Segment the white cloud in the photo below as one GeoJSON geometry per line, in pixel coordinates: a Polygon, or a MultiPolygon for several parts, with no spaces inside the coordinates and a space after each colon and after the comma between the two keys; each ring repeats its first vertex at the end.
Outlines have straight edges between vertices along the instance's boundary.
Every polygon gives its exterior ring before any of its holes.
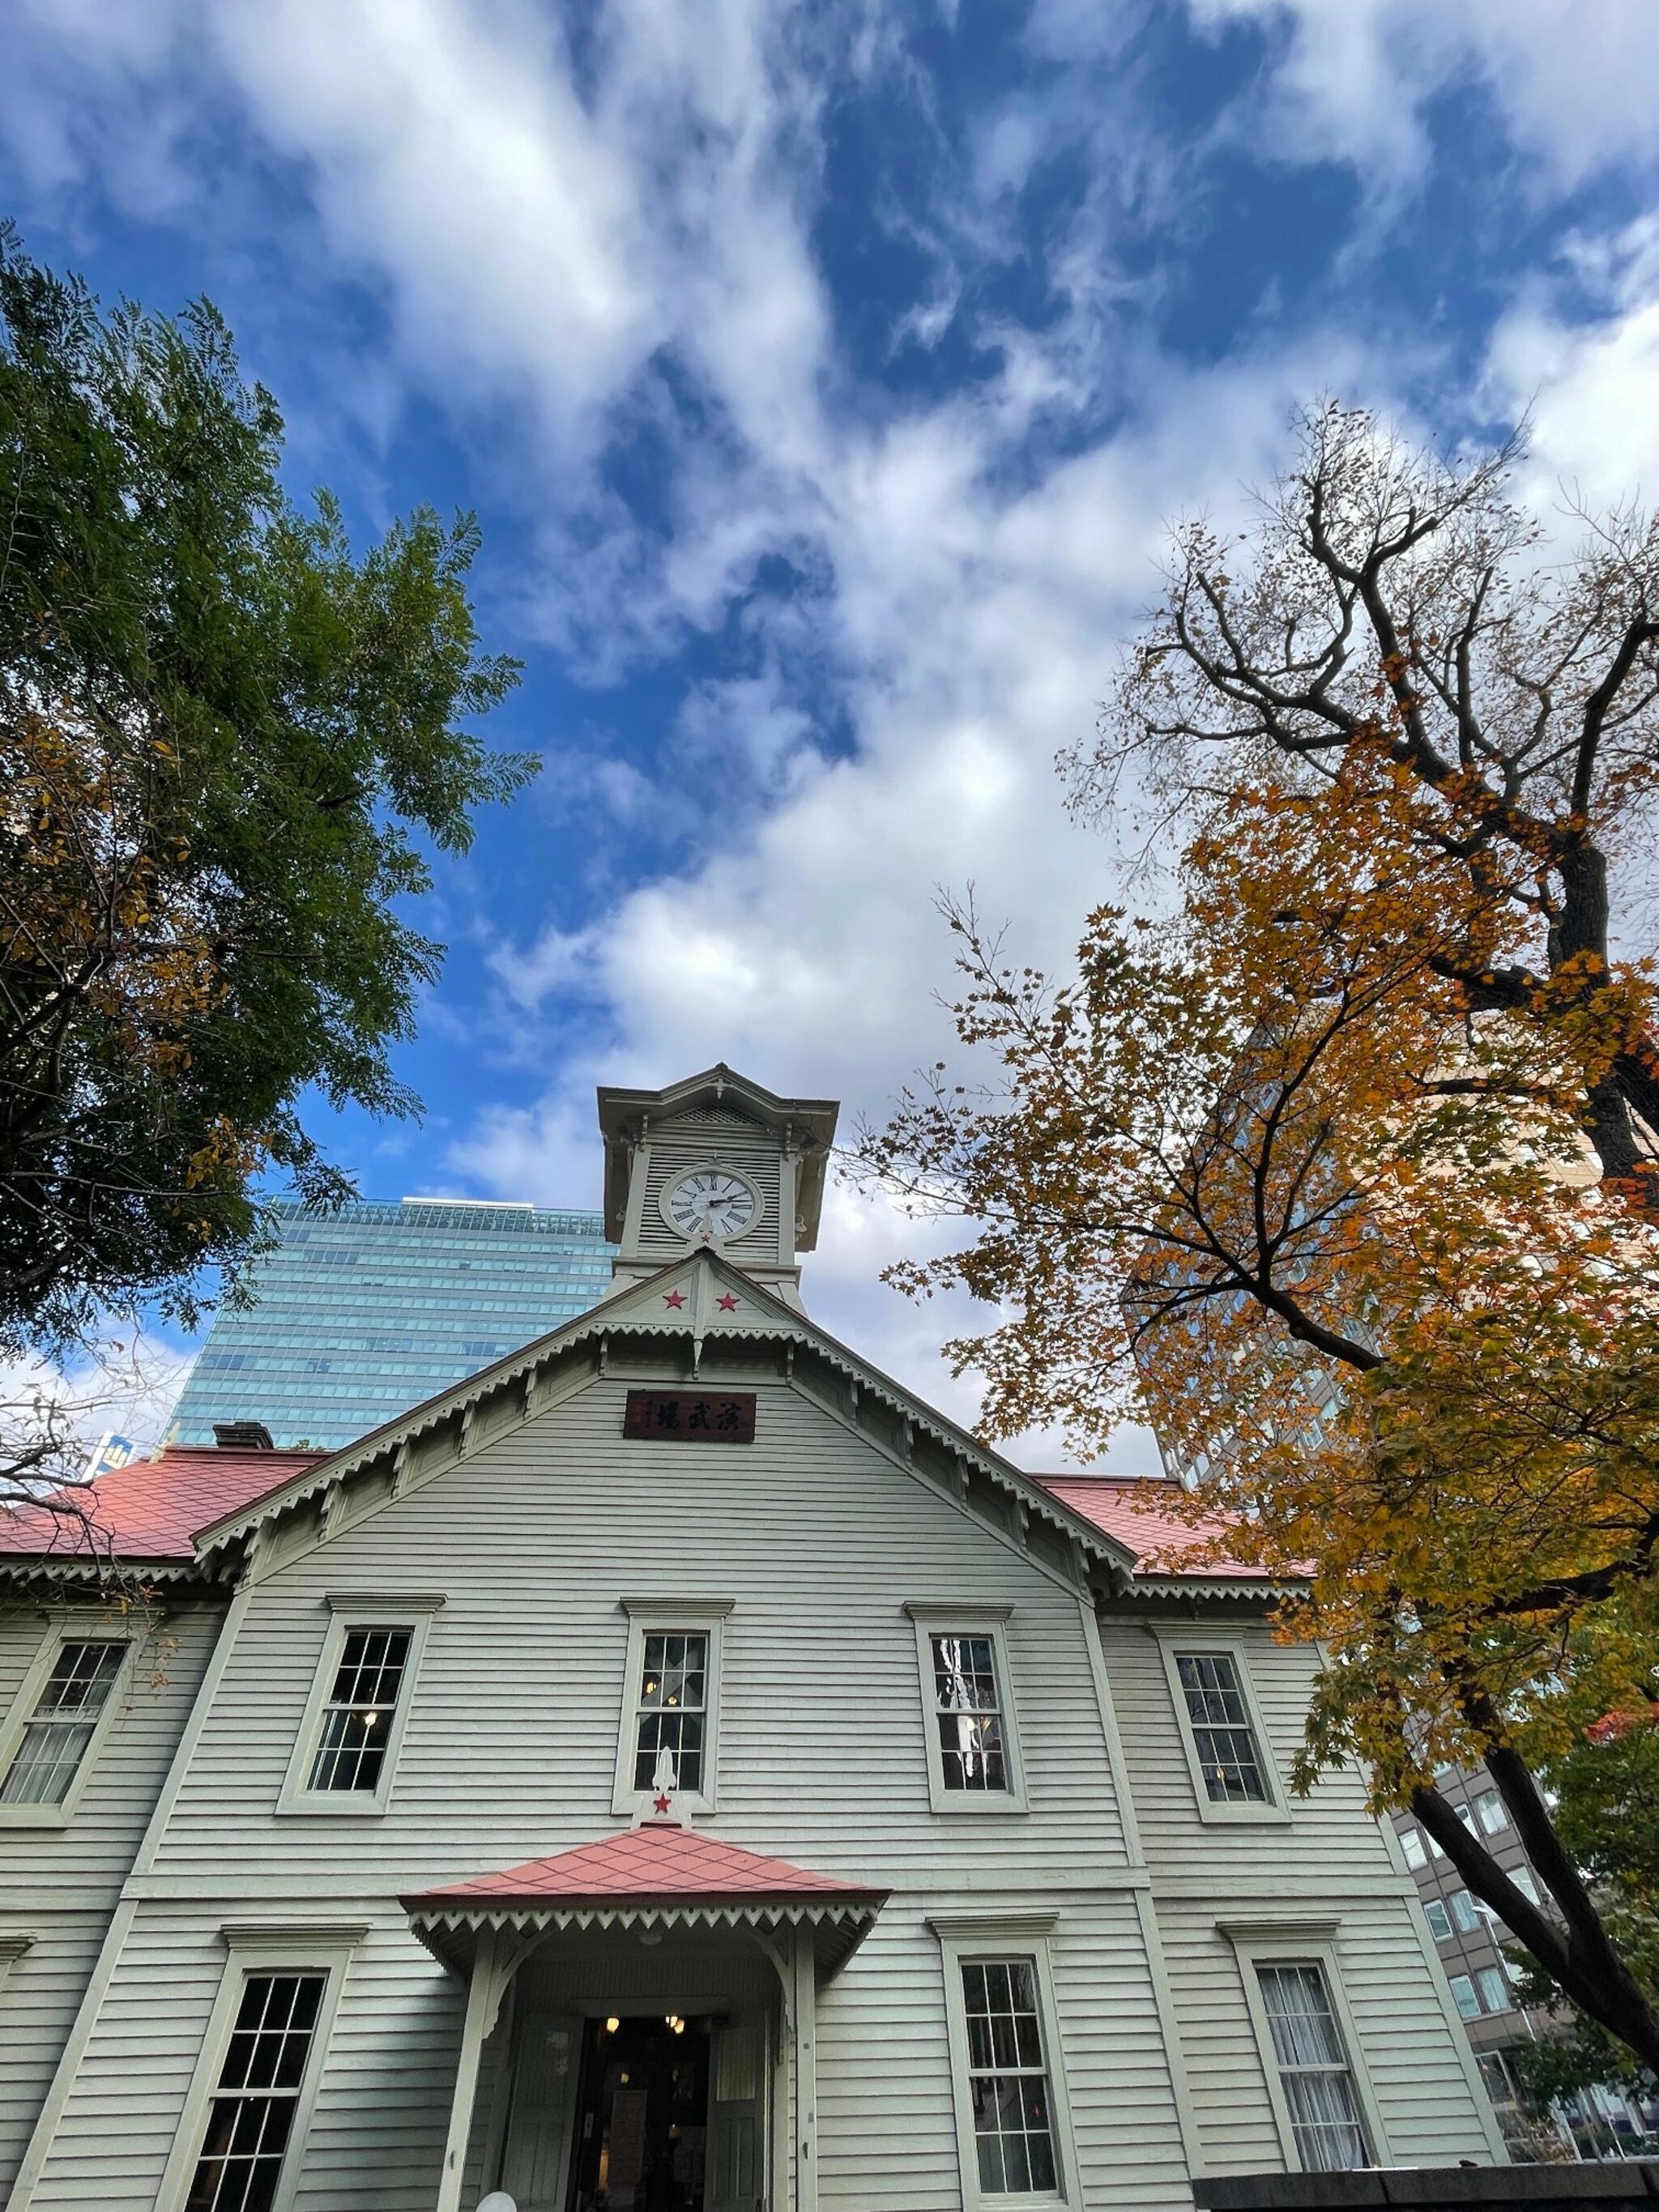
{"type": "MultiPolygon", "coordinates": [[[[595,1185],[594,1082],[659,1083],[724,1057],[777,1090],[835,1094],[869,1114],[947,1042],[948,939],[930,910],[934,884],[977,881],[986,908],[1015,916],[1023,954],[1063,958],[1085,908],[1110,887],[1105,848],[1062,817],[1051,759],[1090,727],[1122,633],[1152,587],[1150,561],[1165,520],[1270,471],[1289,401],[1325,384],[1387,399],[1385,374],[1337,336],[1194,372],[1154,356],[1133,336],[1109,254],[1115,210],[1130,191],[1173,191],[1171,154],[1142,136],[1120,41],[1137,11],[1046,4],[1031,35],[1074,61],[1048,121],[1012,92],[969,139],[913,331],[927,338],[964,295],[963,269],[1007,255],[1014,196],[1057,142],[1086,147],[1095,183],[1048,265],[1057,318],[1042,333],[979,320],[974,337],[998,368],[968,395],[900,406],[854,383],[814,255],[826,101],[844,70],[907,72],[901,17],[873,8],[793,11],[778,0],[635,0],[600,10],[580,52],[530,0],[135,0],[114,33],[105,9],[13,0],[21,66],[0,124],[43,183],[65,191],[82,175],[137,205],[196,196],[191,221],[210,225],[217,177],[194,171],[185,87],[293,173],[309,240],[386,299],[401,375],[471,430],[481,473],[544,515],[541,571],[523,580],[525,621],[594,680],[740,614],[750,666],[690,687],[653,776],[601,748],[592,794],[615,819],[660,809],[686,858],[556,927],[526,912],[490,956],[523,1052],[549,1053],[545,1092],[532,1109],[486,1108],[447,1163],[498,1194],[572,1200],[595,1185]],[[598,466],[629,439],[650,441],[655,516],[643,524],[598,466]],[[799,588],[771,596],[756,587],[764,556],[792,563],[799,588]],[[123,116],[154,122],[142,155],[123,116]]],[[[1501,11],[1467,0],[1191,0],[1203,23],[1249,13],[1287,29],[1274,82],[1297,106],[1291,156],[1333,151],[1387,179],[1410,168],[1421,106],[1435,90],[1478,73],[1559,175],[1644,144],[1659,57],[1613,0],[1517,0],[1501,11]]],[[[915,1385],[965,1411],[935,1355],[951,1319],[874,1289],[876,1267],[917,1232],[838,1196],[811,1275],[815,1310],[915,1385]]]]}
{"type": "Polygon", "coordinates": [[[1649,216],[1609,238],[1577,240],[1559,283],[1534,285],[1494,330],[1486,356],[1485,384],[1486,404],[1496,415],[1512,418],[1529,408],[1534,439],[1525,480],[1534,502],[1546,508],[1566,489],[1594,509],[1606,509],[1641,495],[1652,506],[1659,496],[1659,218],[1649,216]],[[1585,314],[1586,292],[1596,313],[1585,314]]]}
{"type": "Polygon", "coordinates": [[[1291,161],[1319,155],[1354,162],[1389,182],[1407,181],[1424,155],[1422,111],[1436,95],[1464,85],[1479,85],[1493,99],[1517,145],[1545,167],[1551,184],[1569,186],[1609,162],[1653,160],[1653,113],[1659,99],[1659,47],[1649,0],[1188,0],[1194,21],[1213,27],[1249,19],[1277,33],[1279,47],[1264,96],[1254,89],[1234,118],[1259,150],[1280,143],[1291,161]]]}
{"type": "Polygon", "coordinates": [[[50,1457],[40,1466],[43,1479],[56,1482],[78,1476],[95,1444],[106,1431],[124,1436],[145,1454],[158,1445],[194,1356],[190,1350],[143,1329],[125,1326],[76,1350],[61,1365],[30,1354],[0,1362],[0,1476],[27,1451],[49,1437],[57,1440],[50,1457]]]}

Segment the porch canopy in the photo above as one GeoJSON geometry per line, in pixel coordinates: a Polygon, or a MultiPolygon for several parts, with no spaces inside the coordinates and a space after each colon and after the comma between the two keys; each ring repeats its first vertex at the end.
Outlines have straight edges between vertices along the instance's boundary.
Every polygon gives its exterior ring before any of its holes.
{"type": "Polygon", "coordinates": [[[810,1930],[818,1979],[826,1979],[840,1967],[867,1932],[890,1893],[833,1879],[665,1821],[659,1820],[507,1870],[401,1898],[413,1931],[446,1966],[464,1976],[470,1974],[483,1933],[523,1939],[567,1929],[659,1930],[727,1928],[765,1936],[810,1930]]]}

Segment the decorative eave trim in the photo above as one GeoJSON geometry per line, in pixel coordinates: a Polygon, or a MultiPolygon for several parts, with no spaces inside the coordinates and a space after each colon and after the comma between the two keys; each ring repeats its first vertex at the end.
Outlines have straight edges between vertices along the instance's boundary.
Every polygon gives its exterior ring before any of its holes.
{"type": "Polygon", "coordinates": [[[223,1590],[234,1576],[234,1567],[228,1563],[210,1566],[201,1559],[159,1562],[118,1556],[113,1560],[78,1559],[62,1555],[7,1553],[0,1556],[0,1584],[25,1587],[37,1582],[59,1586],[76,1585],[117,1595],[127,1586],[177,1585],[194,1589],[204,1595],[223,1590]]]}
{"type": "Polygon", "coordinates": [[[17,1962],[32,1948],[37,1939],[33,1932],[14,1931],[0,1931],[0,1965],[9,1966],[17,1962]]]}
{"type": "Polygon", "coordinates": [[[510,1905],[425,1909],[416,1900],[404,1900],[412,1933],[448,1972],[462,1972],[465,1938],[489,1930],[531,1938],[574,1929],[658,1930],[710,1929],[762,1935],[796,1927],[815,1929],[820,1972],[826,1979],[840,1970],[868,1934],[890,1893],[881,1890],[860,1898],[797,1899],[758,1898],[747,1901],[612,1904],[510,1905]]]}
{"type": "MultiPolygon", "coordinates": [[[[866,1391],[913,1431],[925,1432],[950,1455],[970,1462],[1011,1498],[1027,1521],[1040,1520],[1068,1543],[1079,1543],[1109,1571],[1127,1592],[1133,1579],[1134,1556],[1128,1547],[1051,1496],[1036,1480],[922,1404],[729,1261],[700,1251],[689,1261],[679,1256],[632,1287],[631,1297],[684,1272],[688,1265],[721,1270],[742,1286],[748,1302],[760,1307],[757,1319],[717,1331],[720,1342],[782,1341],[798,1343],[861,1391],[866,1391]]],[[[618,1314],[615,1299],[602,1304],[382,1427],[254,1503],[198,1533],[198,1559],[204,1560],[247,1536],[270,1517],[325,1494],[374,1462],[384,1460],[459,1415],[465,1431],[481,1401],[517,1380],[525,1382],[525,1418],[537,1410],[531,1404],[536,1372],[584,1344],[627,1337],[684,1340],[694,1334],[690,1324],[647,1313],[618,1314]]]]}
{"type": "Polygon", "coordinates": [[[825,1923],[873,1920],[889,1894],[882,1891],[865,1897],[813,1899],[758,1898],[748,1901],[649,1903],[638,1900],[610,1904],[580,1901],[562,1905],[551,1899],[544,1904],[517,1903],[415,1906],[410,1911],[410,1924],[418,1934],[426,1929],[545,1928],[560,1930],[612,1927],[647,1929],[699,1926],[815,1925],[825,1923]]]}
{"type": "Polygon", "coordinates": [[[1260,1601],[1272,1600],[1292,1589],[1306,1587],[1303,1583],[1261,1577],[1228,1577],[1198,1575],[1188,1577],[1168,1574],[1134,1577],[1133,1594],[1158,1599],[1251,1598],[1260,1601]]]}

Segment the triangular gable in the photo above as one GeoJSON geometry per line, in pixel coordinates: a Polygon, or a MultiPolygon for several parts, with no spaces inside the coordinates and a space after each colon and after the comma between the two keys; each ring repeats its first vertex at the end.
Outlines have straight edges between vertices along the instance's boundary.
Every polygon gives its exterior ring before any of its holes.
{"type": "MultiPolygon", "coordinates": [[[[695,1368],[714,1341],[784,1343],[839,1379],[840,1407],[806,1390],[823,1409],[866,1425],[872,1405],[881,1410],[880,1428],[868,1440],[921,1472],[940,1472],[958,1502],[1006,1534],[1040,1522],[1085,1576],[1088,1562],[1104,1569],[1115,1589],[1129,1587],[1135,1561],[1128,1547],[855,1353],[724,1258],[705,1249],[681,1258],[390,1423],[198,1534],[200,1553],[254,1540],[278,1517],[308,1504],[319,1506],[319,1540],[337,1524],[337,1503],[353,1523],[375,1503],[385,1502],[597,1381],[611,1341],[650,1340],[689,1344],[695,1368]],[[368,1493],[353,1509],[346,1494],[360,1483],[368,1493]],[[587,1346],[597,1349],[595,1363],[583,1366],[576,1357],[587,1346]]],[[[792,1358],[787,1372],[803,1388],[806,1373],[792,1358]]]]}

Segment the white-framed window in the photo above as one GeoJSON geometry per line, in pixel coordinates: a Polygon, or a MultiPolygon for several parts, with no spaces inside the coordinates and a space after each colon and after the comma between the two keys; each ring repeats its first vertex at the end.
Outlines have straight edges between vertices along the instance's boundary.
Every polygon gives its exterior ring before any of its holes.
{"type": "Polygon", "coordinates": [[[1482,2010],[1488,2013],[1498,2013],[1513,2008],[1513,1999],[1511,1987],[1507,1972],[1502,1966],[1490,1966],[1476,1969],[1474,1978],[1482,2010]]]}
{"type": "Polygon", "coordinates": [[[1256,1978],[1270,2033],[1279,2081],[1289,2112],[1298,2166],[1307,2172],[1352,2172],[1372,2162],[1353,2074],[1322,1966],[1316,1960],[1257,1962],[1256,1978]]]}
{"type": "Polygon", "coordinates": [[[626,1598],[622,1601],[629,1627],[612,1811],[630,1816],[650,1809],[665,1796],[673,1810],[708,1814],[716,1809],[720,1692],[726,1621],[733,1607],[727,1600],[626,1598]]]}
{"type": "Polygon", "coordinates": [[[1423,1909],[1425,1919],[1431,1933],[1438,1942],[1450,1942],[1453,1933],[1452,1924],[1444,1903],[1438,1899],[1425,1900],[1423,1909]]]}
{"type": "Polygon", "coordinates": [[[1158,1639],[1200,1819],[1212,1822],[1285,1822],[1289,1816],[1268,1755],[1267,1734],[1255,1698],[1243,1644],[1235,1639],[1205,1633],[1196,1628],[1156,1626],[1151,1631],[1158,1639]]]}
{"type": "Polygon", "coordinates": [[[157,2200],[158,2212],[287,2212],[298,2183],[299,2158],[321,2076],[326,2045],[348,1960],[366,1929],[359,1925],[226,1927],[227,1961],[157,2200]]]}
{"type": "Polygon", "coordinates": [[[1407,1866],[1413,1870],[1420,1870],[1427,1865],[1427,1856],[1421,1832],[1413,1826],[1399,1831],[1399,1841],[1407,1866]]]}
{"type": "Polygon", "coordinates": [[[1460,1889],[1450,1893],[1448,1902],[1453,1925],[1462,1933],[1475,1933],[1482,1927],[1482,1920],[1474,1899],[1468,1890],[1460,1889]]]}
{"type": "Polygon", "coordinates": [[[1222,1923],[1222,1930],[1234,1944],[1286,2166],[1293,2172],[1339,2172],[1389,2162],[1390,2154],[1378,2110],[1360,2062],[1359,2046],[1337,1970],[1334,1922],[1222,1923]]]}
{"type": "Polygon", "coordinates": [[[118,1712],[130,1666],[131,1639],[119,1626],[90,1624],[73,1616],[58,1618],[49,1629],[0,1730],[0,1826],[62,1826],[70,1819],[95,1765],[98,1754],[118,1712]]]}
{"type": "Polygon", "coordinates": [[[1027,1808],[1006,1634],[1010,1607],[967,1605],[954,1607],[910,1602],[904,1608],[914,1624],[926,1735],[930,1803],[938,1813],[1024,1812],[1027,1808]]]}
{"type": "Polygon", "coordinates": [[[1461,2017],[1466,2021],[1481,2017],[1482,2007],[1471,1977],[1458,1973],[1449,1978],[1449,1984],[1455,2008],[1461,2017]]]}
{"type": "Polygon", "coordinates": [[[1480,1830],[1489,1835],[1501,1833],[1510,1826],[1508,1812],[1498,1792],[1493,1789],[1477,1793],[1473,1802],[1480,1830]]]}
{"type": "Polygon", "coordinates": [[[353,1593],[328,1595],[331,1620],[277,1808],[283,1814],[376,1814],[386,1810],[432,1617],[445,1601],[441,1595],[371,1595],[353,1593]]]}
{"type": "Polygon", "coordinates": [[[963,2206],[970,2212],[984,2208],[1058,2205],[1075,2197],[1077,2166],[1054,2005],[1049,1942],[1054,1915],[1040,1914],[1002,1918],[948,1916],[931,1922],[941,1945],[963,2206]]]}
{"type": "Polygon", "coordinates": [[[1525,1865],[1519,1865],[1504,1869],[1511,1883],[1535,1906],[1542,1902],[1538,1885],[1530,1868],[1525,1865]]]}

